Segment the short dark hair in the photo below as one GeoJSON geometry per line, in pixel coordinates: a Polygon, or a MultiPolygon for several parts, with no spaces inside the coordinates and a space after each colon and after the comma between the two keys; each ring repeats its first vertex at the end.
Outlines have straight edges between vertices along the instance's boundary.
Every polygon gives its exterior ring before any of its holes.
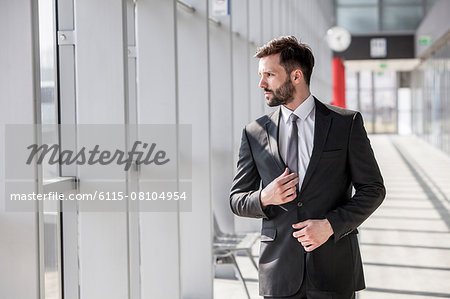
{"type": "Polygon", "coordinates": [[[280,53],[280,59],[279,63],[283,66],[288,75],[298,67],[302,72],[306,83],[309,87],[312,72],[314,65],[314,57],[311,49],[307,44],[301,43],[293,36],[283,36],[271,40],[264,45],[257,49],[255,56],[257,58],[261,58],[280,53]]]}

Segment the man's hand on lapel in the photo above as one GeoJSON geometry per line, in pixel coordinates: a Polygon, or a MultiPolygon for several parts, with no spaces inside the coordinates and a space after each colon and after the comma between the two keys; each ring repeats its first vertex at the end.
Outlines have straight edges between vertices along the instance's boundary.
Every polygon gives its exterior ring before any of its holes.
{"type": "Polygon", "coordinates": [[[298,185],[299,181],[297,173],[293,173],[289,174],[289,170],[287,167],[285,171],[278,177],[265,187],[261,192],[261,196],[260,198],[262,207],[264,208],[268,205],[278,205],[286,203],[291,201],[296,198],[296,186],[298,185]]]}
{"type": "Polygon", "coordinates": [[[291,225],[295,229],[300,229],[292,234],[302,245],[307,252],[312,251],[320,246],[326,242],[329,238],[334,233],[331,225],[327,219],[321,219],[317,220],[308,220],[291,225]]]}

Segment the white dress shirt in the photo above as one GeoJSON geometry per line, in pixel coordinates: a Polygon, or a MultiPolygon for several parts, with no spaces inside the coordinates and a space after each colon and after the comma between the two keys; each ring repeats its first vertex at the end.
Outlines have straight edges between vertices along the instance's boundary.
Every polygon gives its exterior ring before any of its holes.
{"type": "Polygon", "coordinates": [[[288,138],[292,125],[289,119],[292,112],[300,118],[297,119],[298,135],[298,151],[299,155],[298,159],[299,163],[298,168],[299,172],[298,174],[300,181],[300,186],[302,185],[305,175],[312,153],[314,141],[315,110],[315,104],[313,96],[310,94],[308,98],[293,112],[284,106],[281,106],[281,116],[279,130],[279,148],[282,159],[286,162],[287,160],[288,138]]]}

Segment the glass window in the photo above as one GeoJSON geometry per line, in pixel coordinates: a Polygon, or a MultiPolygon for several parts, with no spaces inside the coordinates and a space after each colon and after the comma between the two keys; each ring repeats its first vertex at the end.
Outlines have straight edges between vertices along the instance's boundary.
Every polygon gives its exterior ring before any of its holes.
{"type": "Polygon", "coordinates": [[[58,124],[57,113],[57,103],[55,95],[56,78],[55,61],[55,30],[53,14],[54,9],[52,0],[39,0],[39,35],[40,57],[40,69],[41,91],[41,97],[42,107],[41,111],[42,121],[43,124],[58,124]]]}
{"type": "Polygon", "coordinates": [[[363,89],[371,89],[372,85],[372,78],[371,71],[361,71],[360,74],[360,88],[363,89]]]}
{"type": "Polygon", "coordinates": [[[393,89],[396,88],[396,72],[390,71],[387,71],[383,72],[377,72],[374,78],[374,85],[376,89],[380,89],[391,88],[393,89]]]}
{"type": "MultiPolygon", "coordinates": [[[[41,113],[42,133],[42,144],[46,144],[50,146],[54,144],[59,144],[58,115],[59,108],[58,108],[56,48],[56,9],[55,0],[38,0],[40,64],[41,113]]],[[[60,211],[60,201],[44,200],[42,203],[43,210],[39,215],[43,222],[42,235],[39,242],[43,242],[44,253],[43,264],[44,286],[44,299],[57,299],[62,298],[61,265],[60,211]]],[[[42,166],[42,176],[45,185],[50,179],[59,178],[59,168],[58,163],[51,165],[48,162],[49,155],[45,155],[47,161],[43,161],[42,166]]]]}
{"type": "Polygon", "coordinates": [[[382,0],[382,3],[385,4],[422,4],[422,0],[382,0]]]}
{"type": "Polygon", "coordinates": [[[59,203],[55,201],[47,200],[44,205],[43,219],[44,227],[43,235],[44,239],[44,292],[45,296],[44,299],[58,299],[62,297],[61,282],[61,267],[60,262],[61,258],[60,254],[61,242],[60,222],[59,203]]]}
{"type": "Polygon", "coordinates": [[[396,93],[396,89],[392,88],[393,89],[375,89],[375,129],[377,133],[397,133],[397,116],[396,93]]]}
{"type": "Polygon", "coordinates": [[[382,30],[385,31],[415,30],[421,22],[422,14],[422,5],[416,6],[382,6],[382,30]]]}
{"type": "MultiPolygon", "coordinates": [[[[59,136],[57,128],[58,121],[58,107],[56,83],[57,72],[56,69],[56,46],[55,42],[56,38],[55,19],[55,6],[53,0],[39,0],[38,4],[39,22],[39,36],[40,58],[40,77],[41,99],[41,111],[42,133],[42,144],[47,144],[50,146],[54,144],[59,144],[59,136]]],[[[59,168],[57,164],[50,165],[47,160],[42,163],[44,181],[59,177],[59,168]]],[[[48,161],[47,154],[46,157],[48,161]]]]}
{"type": "Polygon", "coordinates": [[[358,81],[357,73],[346,69],[345,72],[345,80],[346,92],[345,97],[346,103],[346,108],[354,110],[359,110],[358,99],[358,84],[357,79],[358,81]]]}
{"type": "Polygon", "coordinates": [[[363,117],[364,123],[365,128],[368,133],[374,133],[373,118],[373,108],[372,94],[371,90],[361,90],[360,95],[360,111],[363,117]]]}
{"type": "Polygon", "coordinates": [[[345,84],[347,89],[356,89],[357,87],[357,77],[355,72],[350,71],[346,70],[345,73],[345,84]]]}
{"type": "Polygon", "coordinates": [[[349,109],[353,110],[357,110],[359,109],[358,105],[357,94],[357,90],[355,89],[347,89],[346,92],[346,108],[349,109]]]}
{"type": "Polygon", "coordinates": [[[378,29],[378,10],[376,6],[371,7],[337,7],[337,22],[338,26],[344,27],[352,33],[376,32],[378,29]]]}

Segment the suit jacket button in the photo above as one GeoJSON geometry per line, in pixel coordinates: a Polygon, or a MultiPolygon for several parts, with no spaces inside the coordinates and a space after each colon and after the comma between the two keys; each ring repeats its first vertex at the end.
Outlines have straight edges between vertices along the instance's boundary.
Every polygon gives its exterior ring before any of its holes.
{"type": "Polygon", "coordinates": [[[303,205],[303,203],[302,202],[298,202],[297,205],[298,207],[302,207],[303,205]]]}

